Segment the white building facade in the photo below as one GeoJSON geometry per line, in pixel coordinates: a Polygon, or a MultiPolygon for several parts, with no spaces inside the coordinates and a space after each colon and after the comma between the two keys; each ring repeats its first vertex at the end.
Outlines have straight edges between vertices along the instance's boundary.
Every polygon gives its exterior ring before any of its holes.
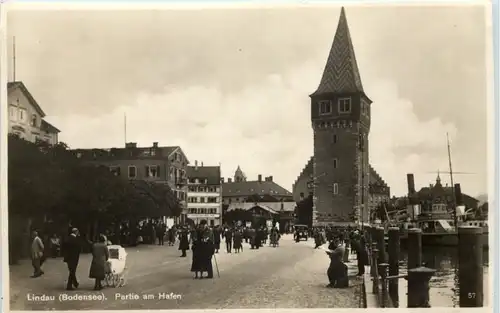
{"type": "Polygon", "coordinates": [[[187,218],[191,220],[196,224],[203,220],[207,220],[209,226],[214,226],[221,225],[222,209],[222,196],[221,175],[220,166],[203,166],[202,162],[199,167],[198,161],[195,161],[195,166],[189,166],[187,169],[188,184],[187,203],[188,213],[187,218]]]}
{"type": "Polygon", "coordinates": [[[55,127],[43,119],[46,115],[34,98],[22,82],[10,82],[8,85],[8,92],[9,132],[18,136],[23,139],[34,143],[38,141],[44,141],[52,145],[58,144],[58,135],[60,131],[55,127]]]}

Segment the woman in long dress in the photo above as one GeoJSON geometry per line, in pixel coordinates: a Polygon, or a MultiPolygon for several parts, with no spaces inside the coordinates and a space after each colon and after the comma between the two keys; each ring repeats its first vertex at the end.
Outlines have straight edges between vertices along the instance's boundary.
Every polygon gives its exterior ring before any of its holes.
{"type": "Polygon", "coordinates": [[[238,252],[243,251],[242,242],[242,234],[241,230],[237,230],[234,232],[233,239],[233,248],[235,251],[235,253],[240,253],[238,252]]]}
{"type": "Polygon", "coordinates": [[[200,247],[198,237],[199,239],[201,235],[199,229],[197,229],[191,233],[191,238],[190,238],[192,245],[192,259],[191,272],[195,272],[195,279],[202,276],[201,263],[200,257],[202,252],[200,247]]]}
{"type": "Polygon", "coordinates": [[[109,258],[109,252],[106,244],[107,240],[104,235],[99,235],[99,242],[93,244],[92,249],[92,257],[93,257],[90,269],[89,277],[95,279],[95,283],[94,290],[100,290],[104,287],[102,285],[102,281],[105,277],[105,273],[106,263],[109,258]]]}

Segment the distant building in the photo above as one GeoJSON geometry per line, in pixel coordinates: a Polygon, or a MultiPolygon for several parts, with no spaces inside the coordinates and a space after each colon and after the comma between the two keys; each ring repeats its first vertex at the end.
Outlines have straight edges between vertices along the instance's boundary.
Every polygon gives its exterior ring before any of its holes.
{"type": "Polygon", "coordinates": [[[221,225],[222,207],[222,197],[221,174],[220,166],[204,166],[202,161],[200,167],[197,160],[194,166],[187,167],[188,187],[187,203],[188,209],[187,217],[192,220],[197,224],[202,220],[207,220],[210,226],[221,225]]]}
{"type": "Polygon", "coordinates": [[[52,145],[58,144],[58,135],[61,131],[43,119],[46,115],[45,113],[26,87],[23,82],[18,81],[16,82],[9,82],[7,86],[8,92],[9,126],[8,124],[9,133],[15,134],[23,139],[34,143],[38,141],[45,141],[52,145]]]}
{"type": "MultiPolygon", "coordinates": [[[[368,165],[369,169],[369,174],[368,197],[367,206],[368,212],[363,214],[369,214],[381,203],[389,201],[390,197],[390,188],[387,184],[375,170],[371,165],[368,165]]],[[[313,178],[313,171],[314,157],[311,158],[301,172],[293,185],[293,197],[296,202],[300,202],[310,194],[314,193],[313,178]]]]}
{"type": "Polygon", "coordinates": [[[188,214],[186,202],[187,198],[187,169],[189,162],[182,149],[178,146],[168,146],[160,147],[156,141],[151,147],[137,147],[137,143],[127,143],[125,148],[95,149],[78,149],[72,150],[76,157],[88,163],[107,166],[117,176],[125,178],[123,179],[152,181],[157,183],[168,184],[173,191],[175,196],[179,201],[183,211],[179,222],[183,222],[188,214]]]}
{"type": "Polygon", "coordinates": [[[251,211],[265,213],[260,215],[266,215],[280,220],[280,225],[284,227],[293,223],[293,216],[296,204],[293,198],[293,194],[273,181],[273,176],[266,177],[262,180],[262,175],[258,175],[258,179],[254,181],[247,181],[246,177],[239,166],[234,175],[234,182],[230,177],[222,186],[223,201],[226,207],[226,211],[230,211],[239,209],[247,211],[251,211]]]}
{"type": "Polygon", "coordinates": [[[421,212],[424,213],[430,211],[436,212],[441,211],[444,213],[448,211],[451,204],[454,204],[458,206],[465,206],[466,209],[472,209],[477,210],[479,202],[480,201],[462,192],[460,194],[456,194],[454,188],[448,184],[442,185],[440,176],[438,172],[435,184],[430,184],[429,187],[422,187],[417,193],[417,197],[418,201],[421,205],[421,212]]]}

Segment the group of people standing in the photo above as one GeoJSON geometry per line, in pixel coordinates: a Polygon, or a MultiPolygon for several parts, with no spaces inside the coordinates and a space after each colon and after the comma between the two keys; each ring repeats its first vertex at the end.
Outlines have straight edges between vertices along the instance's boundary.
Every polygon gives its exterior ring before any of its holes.
{"type": "Polygon", "coordinates": [[[348,228],[344,229],[325,227],[327,228],[313,228],[312,235],[315,241],[315,249],[328,242],[329,242],[327,253],[330,259],[330,264],[327,273],[329,281],[328,287],[337,288],[343,288],[348,287],[347,265],[344,262],[344,257],[346,250],[350,248],[352,253],[356,253],[358,271],[357,276],[365,275],[365,266],[369,264],[368,253],[366,247],[366,241],[363,234],[357,229],[348,228]]]}
{"type": "MultiPolygon", "coordinates": [[[[68,276],[66,290],[74,290],[79,287],[79,283],[76,274],[79,263],[80,256],[85,241],[80,236],[80,231],[76,228],[70,226],[67,238],[63,241],[61,252],[63,257],[63,261],[67,264],[68,270],[68,276]]],[[[109,252],[107,246],[107,237],[101,234],[98,241],[92,244],[92,259],[88,277],[95,280],[94,290],[100,290],[103,288],[102,282],[106,274],[106,263],[109,258],[109,252]]],[[[42,276],[44,272],[41,268],[46,258],[44,244],[37,231],[34,231],[31,249],[32,265],[34,269],[34,274],[30,277],[35,278],[42,276]]]]}

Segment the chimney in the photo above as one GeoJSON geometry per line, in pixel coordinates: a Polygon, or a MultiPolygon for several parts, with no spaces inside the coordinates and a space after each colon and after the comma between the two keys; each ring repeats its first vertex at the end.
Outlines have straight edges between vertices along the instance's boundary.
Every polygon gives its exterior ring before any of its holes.
{"type": "Polygon", "coordinates": [[[135,142],[128,142],[130,143],[126,143],[126,148],[137,148],[137,143],[135,142]]]}
{"type": "Polygon", "coordinates": [[[203,162],[201,162],[201,167],[203,167],[203,162]]]}
{"type": "Polygon", "coordinates": [[[228,183],[232,183],[232,179],[230,178],[228,178],[228,183]]]}
{"type": "Polygon", "coordinates": [[[195,170],[199,169],[198,168],[198,162],[199,161],[195,160],[195,170]]]}
{"type": "Polygon", "coordinates": [[[273,182],[273,176],[270,176],[268,177],[270,182],[273,182]]]}
{"type": "Polygon", "coordinates": [[[415,174],[410,173],[408,174],[407,175],[407,182],[408,192],[409,196],[412,196],[415,192],[414,175],[415,174]]]}
{"type": "Polygon", "coordinates": [[[224,182],[224,177],[221,177],[220,180],[221,184],[225,183],[224,182]]]}
{"type": "Polygon", "coordinates": [[[260,173],[258,176],[258,182],[262,182],[262,176],[260,173]]]}
{"type": "Polygon", "coordinates": [[[463,205],[463,196],[461,191],[461,187],[458,183],[454,185],[455,193],[455,201],[457,206],[463,205]]]}
{"type": "Polygon", "coordinates": [[[158,148],[158,142],[153,142],[153,148],[158,148]]]}

